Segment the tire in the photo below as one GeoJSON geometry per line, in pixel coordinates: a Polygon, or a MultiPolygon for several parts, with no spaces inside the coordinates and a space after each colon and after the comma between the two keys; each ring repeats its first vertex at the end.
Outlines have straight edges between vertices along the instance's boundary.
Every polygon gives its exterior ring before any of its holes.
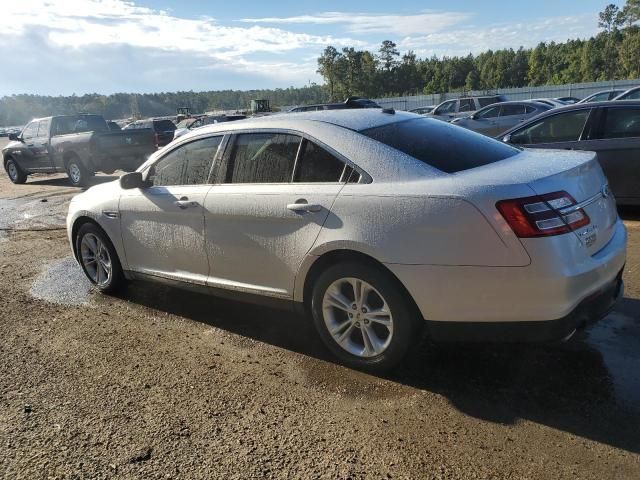
{"type": "Polygon", "coordinates": [[[85,274],[91,283],[99,290],[104,293],[114,293],[125,285],[125,279],[119,259],[113,245],[103,230],[93,223],[87,223],[81,226],[76,237],[75,241],[77,256],[79,262],[85,274]]]}
{"type": "Polygon", "coordinates": [[[357,263],[345,263],[329,267],[317,278],[312,291],[311,309],[315,325],[323,341],[332,353],[343,363],[350,367],[374,373],[383,373],[395,367],[420,340],[423,323],[413,303],[407,296],[399,282],[389,274],[374,266],[357,263]],[[354,293],[358,288],[365,293],[365,298],[359,301],[354,293]]]}
{"type": "Polygon", "coordinates": [[[67,166],[67,172],[69,179],[70,183],[74,186],[79,187],[83,187],[87,185],[89,180],[93,175],[91,172],[89,172],[79,159],[74,157],[68,161],[67,166]]]}
{"type": "Polygon", "coordinates": [[[10,179],[12,183],[17,184],[24,184],[27,179],[27,174],[23,172],[14,160],[10,158],[6,161],[5,168],[10,179]]]}

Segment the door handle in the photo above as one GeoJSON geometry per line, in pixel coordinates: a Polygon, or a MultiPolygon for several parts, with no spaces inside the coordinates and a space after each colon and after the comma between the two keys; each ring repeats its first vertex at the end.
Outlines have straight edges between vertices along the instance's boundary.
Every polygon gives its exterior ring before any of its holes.
{"type": "Polygon", "coordinates": [[[196,207],[199,205],[198,202],[194,201],[189,201],[188,197],[183,197],[173,203],[173,204],[181,209],[185,209],[191,207],[196,207]]]}
{"type": "Polygon", "coordinates": [[[311,204],[304,200],[298,200],[296,203],[288,204],[286,208],[297,213],[314,212],[319,212],[322,210],[322,206],[318,204],[311,204]]]}

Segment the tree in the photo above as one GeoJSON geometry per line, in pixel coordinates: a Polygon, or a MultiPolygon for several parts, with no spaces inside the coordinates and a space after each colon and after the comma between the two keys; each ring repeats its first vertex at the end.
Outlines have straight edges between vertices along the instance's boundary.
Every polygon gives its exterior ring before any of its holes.
{"type": "Polygon", "coordinates": [[[602,12],[599,13],[599,20],[598,24],[599,28],[603,28],[607,33],[609,33],[616,29],[624,23],[624,19],[621,15],[619,7],[614,4],[608,4],[602,12]]]}
{"type": "Polygon", "coordinates": [[[337,62],[341,54],[332,46],[325,47],[323,54],[318,59],[318,68],[317,72],[323,76],[327,82],[329,93],[331,100],[335,100],[335,86],[338,74],[337,69],[337,62]]]}
{"type": "Polygon", "coordinates": [[[392,71],[392,70],[399,65],[398,58],[400,54],[395,43],[389,40],[384,40],[379,50],[379,59],[381,63],[384,70],[388,72],[392,71]]]}

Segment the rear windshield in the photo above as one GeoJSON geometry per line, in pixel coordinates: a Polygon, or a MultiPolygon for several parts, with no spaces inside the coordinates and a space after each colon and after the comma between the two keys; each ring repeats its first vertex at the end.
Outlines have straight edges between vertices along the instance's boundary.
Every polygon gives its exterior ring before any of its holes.
{"type": "Polygon", "coordinates": [[[513,156],[519,153],[518,149],[490,138],[439,120],[424,118],[420,118],[389,124],[361,131],[364,135],[403,152],[429,165],[447,173],[453,173],[493,163],[513,156]]]}
{"type": "Polygon", "coordinates": [[[176,127],[174,123],[169,120],[154,120],[153,122],[154,130],[157,131],[172,131],[176,130],[176,127]]]}

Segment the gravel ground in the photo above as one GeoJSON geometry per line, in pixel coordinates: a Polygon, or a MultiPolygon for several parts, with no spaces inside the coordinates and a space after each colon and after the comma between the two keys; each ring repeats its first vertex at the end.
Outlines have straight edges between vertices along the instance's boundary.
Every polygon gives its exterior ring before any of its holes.
{"type": "Polygon", "coordinates": [[[551,478],[638,479],[640,475],[640,225],[634,212],[625,212],[631,240],[626,274],[627,296],[614,314],[562,346],[432,346],[427,344],[392,375],[381,379],[334,365],[306,319],[155,285],[133,284],[119,297],[102,296],[89,290],[70,256],[63,230],[27,231],[60,226],[59,211],[75,191],[59,176],[39,177],[22,186],[12,186],[3,173],[0,177],[0,228],[10,228],[0,246],[0,478],[93,478],[317,478],[498,479],[551,478]]]}

